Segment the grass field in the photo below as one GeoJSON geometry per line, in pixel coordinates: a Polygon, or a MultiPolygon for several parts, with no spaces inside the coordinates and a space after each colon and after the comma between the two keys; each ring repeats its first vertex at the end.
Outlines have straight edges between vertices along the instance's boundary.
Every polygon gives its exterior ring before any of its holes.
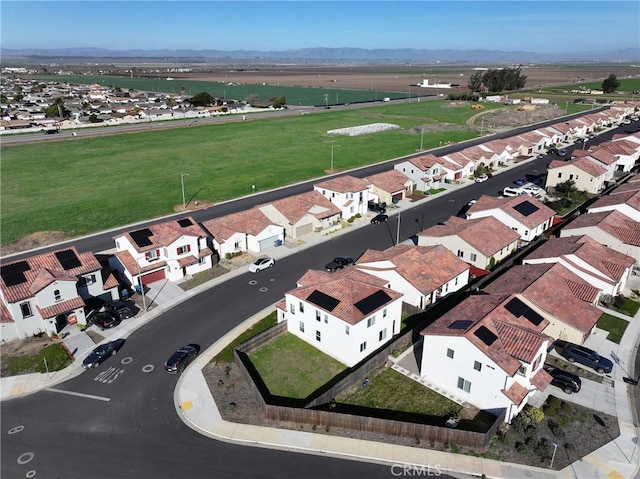
{"type": "Polygon", "coordinates": [[[601,329],[605,330],[609,332],[607,339],[614,342],[614,343],[619,344],[622,337],[625,331],[629,324],[629,322],[616,316],[605,313],[600,318],[597,323],[597,327],[601,329]]]}
{"type": "MultiPolygon", "coordinates": [[[[181,174],[188,173],[184,180],[187,199],[216,202],[250,194],[254,184],[261,191],[325,175],[330,166],[331,145],[341,145],[334,149],[334,169],[345,170],[414,153],[422,140],[424,149],[436,147],[447,141],[455,143],[478,136],[478,131],[464,128],[466,120],[478,111],[465,106],[453,107],[445,101],[429,101],[283,118],[185,128],[112,136],[1,147],[0,198],[2,202],[0,245],[9,245],[29,234],[41,231],[61,231],[70,236],[77,236],[172,213],[174,207],[182,203],[181,174]],[[386,121],[399,125],[400,129],[354,137],[326,135],[327,130],[386,121]],[[456,124],[462,129],[425,133],[422,139],[417,126],[456,124]]],[[[504,105],[487,105],[485,109],[500,108],[504,105]]]]}

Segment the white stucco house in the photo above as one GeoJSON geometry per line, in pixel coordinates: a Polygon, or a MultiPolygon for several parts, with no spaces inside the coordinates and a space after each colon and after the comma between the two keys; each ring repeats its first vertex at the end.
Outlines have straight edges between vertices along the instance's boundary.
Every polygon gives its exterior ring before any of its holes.
{"type": "Polygon", "coordinates": [[[118,281],[107,269],[102,266],[92,252],[80,253],[72,247],[2,264],[1,272],[0,293],[2,301],[0,305],[0,339],[7,341],[27,338],[33,335],[43,333],[49,336],[59,333],[67,324],[87,325],[85,301],[96,298],[107,301],[119,298],[118,281]]]}
{"type": "Polygon", "coordinates": [[[298,282],[298,286],[285,294],[285,299],[277,305],[277,314],[278,322],[287,321],[287,331],[326,354],[350,367],[357,364],[386,343],[400,331],[402,303],[402,294],[388,288],[388,282],[350,267],[334,273],[309,270],[298,282]]]}
{"type": "Polygon", "coordinates": [[[518,233],[522,242],[530,242],[552,226],[555,211],[545,205],[540,201],[528,195],[502,198],[483,195],[475,204],[470,207],[466,214],[467,219],[474,219],[491,216],[518,233]]]}
{"type": "Polygon", "coordinates": [[[593,194],[598,193],[604,189],[607,176],[607,171],[603,166],[599,165],[585,157],[581,157],[567,161],[555,160],[551,161],[548,167],[545,187],[546,189],[555,188],[558,184],[572,181],[578,190],[593,194]]]}
{"type": "Polygon", "coordinates": [[[617,210],[635,221],[640,222],[640,184],[637,190],[628,189],[622,192],[618,192],[618,187],[607,195],[603,196],[593,203],[587,209],[588,213],[597,213],[606,211],[617,210]]]}
{"type": "Polygon", "coordinates": [[[165,279],[177,281],[185,277],[211,268],[214,253],[209,244],[209,234],[191,216],[152,225],[147,228],[131,231],[115,237],[116,251],[110,262],[111,268],[118,271],[122,277],[132,285],[144,285],[157,281],[165,279]]]}
{"type": "Polygon", "coordinates": [[[524,407],[531,396],[537,391],[543,391],[551,381],[550,377],[543,367],[551,340],[533,327],[518,324],[502,306],[509,299],[503,295],[472,295],[439,318],[421,332],[423,343],[420,374],[432,387],[464,404],[468,403],[480,409],[490,411],[497,415],[506,410],[505,422],[510,422],[524,407]]]}
{"type": "Polygon", "coordinates": [[[470,266],[442,245],[425,246],[417,246],[400,244],[384,251],[368,250],[357,260],[355,267],[359,270],[382,279],[388,282],[388,287],[403,294],[403,301],[409,304],[422,309],[435,302],[440,298],[463,288],[468,284],[470,266]]]}
{"type": "Polygon", "coordinates": [[[547,241],[523,259],[523,264],[560,263],[587,282],[600,290],[605,294],[615,296],[621,293],[625,286],[628,278],[635,263],[636,259],[618,252],[601,244],[586,235],[551,239],[547,241]]]}
{"type": "Polygon", "coordinates": [[[427,191],[433,188],[439,187],[443,179],[445,172],[443,168],[442,160],[432,154],[426,154],[404,160],[394,165],[394,169],[399,171],[412,180],[416,185],[416,189],[420,191],[427,191]]]}
{"type": "Polygon", "coordinates": [[[201,224],[211,235],[213,247],[221,257],[230,254],[249,251],[259,253],[265,249],[283,245],[285,234],[285,228],[271,221],[258,207],[205,221],[201,224]]]}
{"type": "Polygon", "coordinates": [[[373,188],[369,182],[363,179],[354,177],[349,175],[345,175],[327,180],[314,185],[314,190],[319,192],[341,210],[343,218],[348,219],[358,214],[363,215],[367,214],[369,198],[373,188]]]}

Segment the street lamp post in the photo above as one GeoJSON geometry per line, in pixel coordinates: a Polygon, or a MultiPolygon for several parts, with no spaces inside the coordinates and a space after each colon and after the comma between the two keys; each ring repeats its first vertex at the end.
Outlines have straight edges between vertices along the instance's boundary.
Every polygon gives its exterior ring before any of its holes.
{"type": "Polygon", "coordinates": [[[138,261],[136,258],[136,263],[138,271],[138,284],[140,288],[141,296],[142,294],[143,305],[144,311],[147,312],[146,298],[145,297],[144,287],[141,274],[140,266],[138,261]]]}
{"type": "Polygon", "coordinates": [[[181,174],[181,178],[182,194],[183,205],[183,209],[186,210],[186,200],[185,195],[184,178],[185,176],[189,176],[189,174],[181,174]]]}
{"type": "Polygon", "coordinates": [[[332,145],[331,148],[331,162],[330,167],[331,165],[330,171],[333,172],[334,168],[334,149],[335,147],[339,147],[341,145],[332,145]]]}
{"type": "Polygon", "coordinates": [[[554,449],[551,460],[550,467],[551,468],[553,468],[553,464],[557,449],[560,444],[556,443],[552,443],[554,447],[554,449]]]}

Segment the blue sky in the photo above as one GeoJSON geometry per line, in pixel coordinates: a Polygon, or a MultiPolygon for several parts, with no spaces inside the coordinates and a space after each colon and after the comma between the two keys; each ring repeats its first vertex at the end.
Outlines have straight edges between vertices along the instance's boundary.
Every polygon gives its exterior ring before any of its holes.
{"type": "Polygon", "coordinates": [[[204,1],[54,1],[2,0],[0,8],[1,45],[5,48],[48,48],[95,47],[115,50],[136,49],[152,49],[283,50],[316,47],[451,49],[458,50],[482,49],[512,51],[522,50],[541,53],[603,50],[640,47],[640,2],[635,0],[575,1],[518,0],[490,2],[486,1],[289,1],[240,1],[226,2],[204,1]]]}

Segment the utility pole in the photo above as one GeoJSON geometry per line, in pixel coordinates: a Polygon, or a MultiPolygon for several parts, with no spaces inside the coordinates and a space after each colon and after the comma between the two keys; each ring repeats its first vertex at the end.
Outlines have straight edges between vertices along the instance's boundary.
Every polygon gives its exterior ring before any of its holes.
{"type": "Polygon", "coordinates": [[[399,243],[400,227],[401,220],[400,213],[401,212],[398,212],[397,219],[397,230],[396,241],[396,245],[400,244],[399,243]]]}
{"type": "Polygon", "coordinates": [[[331,154],[330,171],[333,172],[334,170],[334,147],[338,147],[341,145],[332,145],[331,148],[331,154]]]}

